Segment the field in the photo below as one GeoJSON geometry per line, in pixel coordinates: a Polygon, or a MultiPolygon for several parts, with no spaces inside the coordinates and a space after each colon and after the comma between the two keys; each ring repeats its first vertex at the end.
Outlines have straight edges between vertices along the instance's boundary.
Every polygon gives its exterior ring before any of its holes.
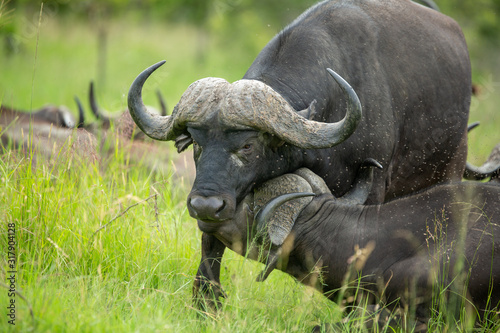
{"type": "MultiPolygon", "coordinates": [[[[192,282],[199,263],[201,234],[184,204],[193,177],[178,170],[184,159],[191,159],[190,152],[177,158],[172,142],[159,143],[162,153],[176,161],[154,171],[140,161],[131,163],[127,150],[119,150],[95,163],[79,158],[78,154],[54,156],[48,161],[31,162],[30,155],[5,150],[0,156],[0,207],[2,262],[1,285],[9,283],[7,243],[9,224],[15,227],[16,326],[8,324],[6,308],[11,298],[6,288],[0,288],[0,331],[39,332],[263,332],[309,332],[316,324],[341,320],[341,309],[313,290],[304,287],[285,274],[274,272],[263,284],[254,281],[264,266],[226,251],[223,262],[221,282],[229,296],[218,314],[205,313],[191,306],[192,282]]],[[[66,105],[76,112],[73,99],[76,94],[83,100],[89,122],[95,120],[88,108],[87,96],[89,82],[94,79],[100,104],[110,112],[126,108],[126,93],[135,76],[146,67],[163,59],[168,61],[148,82],[143,96],[148,105],[157,105],[155,90],[160,88],[171,110],[189,84],[198,79],[209,76],[222,77],[232,82],[242,76],[258,52],[279,28],[267,26],[243,33],[238,39],[217,35],[217,22],[213,23],[210,34],[188,24],[170,24],[128,13],[108,20],[89,20],[69,14],[59,15],[56,11],[48,12],[39,20],[39,12],[13,12],[13,19],[24,21],[17,37],[20,42],[12,53],[0,52],[0,102],[31,111],[47,103],[66,105]]],[[[480,85],[481,93],[473,99],[470,120],[481,122],[481,126],[470,134],[470,161],[480,165],[500,138],[500,117],[497,109],[500,104],[500,63],[498,51],[480,43],[466,32],[473,57],[474,82],[480,85]]],[[[345,331],[362,331],[361,316],[354,316],[345,322],[345,331]]],[[[454,323],[448,323],[437,314],[434,329],[443,332],[457,329],[454,323]]],[[[480,327],[477,331],[488,331],[494,328],[480,327]]],[[[461,331],[471,324],[464,321],[461,331]]]]}

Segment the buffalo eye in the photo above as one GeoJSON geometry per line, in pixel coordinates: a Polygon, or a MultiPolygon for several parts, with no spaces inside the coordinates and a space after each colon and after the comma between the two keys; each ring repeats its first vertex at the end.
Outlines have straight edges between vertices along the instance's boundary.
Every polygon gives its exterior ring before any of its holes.
{"type": "Polygon", "coordinates": [[[240,148],[239,152],[242,153],[246,153],[246,154],[250,153],[253,149],[253,145],[251,144],[245,144],[244,146],[240,148]]]}

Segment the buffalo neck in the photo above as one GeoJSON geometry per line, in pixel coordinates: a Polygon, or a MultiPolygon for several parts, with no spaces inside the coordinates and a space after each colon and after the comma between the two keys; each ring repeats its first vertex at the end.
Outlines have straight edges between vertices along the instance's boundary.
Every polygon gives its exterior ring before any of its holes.
{"type": "MultiPolygon", "coordinates": [[[[383,204],[373,205],[357,205],[347,204],[329,194],[325,194],[314,199],[302,212],[296,221],[290,239],[293,243],[289,256],[286,260],[289,264],[281,268],[307,285],[316,265],[325,272],[322,285],[314,285],[325,293],[341,287],[349,270],[348,262],[363,256],[366,261],[362,267],[364,280],[374,282],[373,277],[382,276],[388,282],[392,273],[397,274],[399,268],[395,264],[417,255],[426,260],[430,252],[438,251],[442,240],[432,237],[436,231],[443,230],[446,234],[445,241],[452,242],[463,227],[469,232],[474,229],[481,230],[488,226],[489,217],[495,216],[495,207],[498,202],[497,186],[492,186],[490,194],[479,186],[490,187],[487,185],[470,182],[464,183],[439,185],[419,193],[383,204]]],[[[413,274],[426,281],[428,274],[423,270],[413,274]]],[[[356,274],[350,278],[357,278],[356,274]]]]}
{"type": "Polygon", "coordinates": [[[329,193],[316,198],[304,209],[295,223],[291,236],[287,241],[294,244],[283,245],[292,247],[288,257],[283,260],[286,264],[280,268],[306,285],[310,285],[321,291],[327,291],[341,286],[346,270],[345,264],[351,255],[359,237],[358,230],[358,223],[350,221],[359,221],[360,225],[364,223],[364,211],[362,206],[337,204],[335,198],[329,193]],[[319,284],[313,273],[326,267],[328,271],[326,284],[319,284]]]}

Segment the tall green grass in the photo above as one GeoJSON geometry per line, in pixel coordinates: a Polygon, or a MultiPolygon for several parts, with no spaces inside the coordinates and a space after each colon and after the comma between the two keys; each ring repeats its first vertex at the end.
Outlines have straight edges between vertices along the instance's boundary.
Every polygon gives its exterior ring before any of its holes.
{"type": "MultiPolygon", "coordinates": [[[[285,275],[277,274],[266,285],[254,282],[262,267],[231,253],[225,254],[223,270],[223,283],[230,297],[220,315],[206,317],[192,307],[191,294],[193,278],[198,267],[201,235],[195,223],[186,213],[185,200],[189,186],[173,175],[175,168],[163,172],[154,172],[140,163],[130,164],[125,150],[118,149],[98,164],[63,154],[46,161],[37,156],[36,164],[32,163],[30,154],[5,150],[0,159],[1,182],[0,205],[2,227],[11,222],[16,224],[17,268],[16,327],[10,326],[5,319],[0,321],[0,330],[29,331],[181,331],[254,331],[266,327],[271,330],[305,330],[319,321],[318,314],[334,311],[318,293],[304,293],[304,288],[285,275]]],[[[148,83],[144,98],[152,105],[156,103],[154,92],[160,85],[171,107],[190,83],[199,78],[212,75],[234,80],[241,76],[255,55],[238,49],[236,45],[223,45],[225,41],[214,39],[205,59],[197,59],[198,30],[188,26],[171,26],[157,22],[142,22],[133,26],[126,18],[109,22],[108,66],[105,87],[97,88],[101,103],[107,110],[119,110],[125,107],[125,95],[132,80],[142,69],[159,60],[167,58],[167,64],[148,83]]],[[[4,75],[0,84],[3,103],[29,110],[47,103],[72,105],[73,95],[86,96],[89,81],[98,77],[96,54],[96,31],[76,19],[50,18],[41,24],[34,76],[36,38],[25,39],[19,52],[9,57],[2,54],[1,71],[4,75]]],[[[0,304],[8,304],[7,290],[0,289],[0,304]]],[[[171,144],[165,143],[165,154],[172,154],[171,144]]],[[[2,230],[2,250],[6,244],[6,230],[2,230]]]]}
{"type": "MultiPolygon", "coordinates": [[[[186,211],[185,200],[190,185],[176,177],[175,168],[153,171],[142,163],[130,163],[126,150],[118,149],[98,163],[63,153],[46,161],[39,158],[33,163],[31,154],[5,150],[0,157],[0,248],[7,248],[7,223],[16,225],[17,267],[16,326],[10,326],[1,312],[0,331],[41,332],[109,332],[200,331],[204,332],[309,331],[317,324],[341,320],[341,309],[318,293],[302,286],[281,272],[274,272],[264,284],[254,281],[264,266],[244,259],[228,250],[224,256],[221,283],[229,296],[219,314],[205,314],[192,307],[191,295],[193,278],[199,263],[201,233],[186,211]]],[[[98,97],[105,108],[113,111],[125,108],[125,96],[131,82],[142,69],[162,59],[168,61],[148,82],[145,92],[146,103],[156,105],[154,91],[160,87],[171,107],[191,82],[206,76],[220,76],[232,81],[241,77],[256,55],[253,49],[273,34],[265,29],[258,31],[258,41],[241,43],[211,35],[201,60],[198,45],[200,32],[192,27],[138,19],[132,15],[106,22],[108,41],[105,76],[98,71],[97,28],[71,15],[67,17],[46,17],[39,30],[38,53],[34,75],[36,39],[21,31],[22,47],[13,55],[0,54],[0,97],[3,103],[30,110],[46,103],[73,105],[73,95],[86,96],[90,80],[97,80],[98,97]]],[[[471,136],[480,143],[470,148],[485,158],[489,147],[500,140],[494,124],[498,94],[483,95],[474,117],[488,120],[471,136]]],[[[342,325],[344,331],[363,332],[364,309],[360,306],[360,313],[352,313],[342,325]]],[[[0,287],[0,305],[8,304],[7,290],[0,287]]],[[[441,330],[453,331],[453,325],[436,319],[441,330]]],[[[174,155],[172,143],[162,143],[166,154],[174,155]]],[[[0,263],[5,267],[6,256],[2,254],[0,263]]],[[[1,271],[0,278],[5,281],[6,271],[1,271]]]]}
{"type": "MultiPolygon", "coordinates": [[[[38,159],[35,169],[28,158],[15,153],[5,153],[0,163],[2,185],[0,207],[3,211],[2,224],[14,223],[16,228],[17,256],[17,289],[28,302],[16,296],[16,327],[10,327],[5,320],[0,320],[0,330],[89,332],[104,331],[168,331],[172,330],[193,331],[201,329],[209,331],[256,331],[265,327],[272,330],[305,330],[319,320],[318,315],[335,311],[320,294],[307,292],[290,278],[282,274],[276,274],[264,285],[254,281],[261,267],[229,252],[224,258],[223,283],[230,297],[220,315],[206,318],[196,309],[192,308],[191,293],[193,278],[199,262],[199,246],[200,233],[185,209],[186,187],[178,188],[175,180],[168,174],[150,173],[144,167],[123,169],[125,161],[119,158],[112,160],[104,167],[63,158],[55,163],[53,168],[48,168],[38,159]],[[30,308],[34,311],[34,319],[30,315],[30,308]]],[[[0,289],[2,304],[8,304],[7,291],[0,289]]],[[[5,230],[2,230],[2,248],[6,248],[5,230]]],[[[5,271],[1,278],[5,282],[5,271]]]]}

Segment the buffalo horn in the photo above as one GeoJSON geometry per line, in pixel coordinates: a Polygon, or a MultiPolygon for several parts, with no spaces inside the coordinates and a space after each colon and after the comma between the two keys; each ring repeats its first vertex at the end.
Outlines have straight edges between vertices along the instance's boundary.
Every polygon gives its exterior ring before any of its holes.
{"type": "Polygon", "coordinates": [[[348,101],[347,109],[345,117],[341,121],[334,123],[317,123],[317,125],[312,128],[316,128],[319,134],[317,138],[313,137],[305,137],[302,145],[296,144],[300,147],[308,149],[310,144],[312,149],[326,148],[334,146],[346,140],[355,130],[362,116],[362,109],[361,104],[357,95],[353,88],[339,75],[328,67],[327,70],[337,83],[344,93],[348,101]],[[325,137],[326,141],[324,143],[321,137],[325,137]]]}
{"type": "Polygon", "coordinates": [[[76,95],[74,98],[74,99],[77,105],[79,116],[79,117],[76,128],[80,128],[84,127],[84,121],[85,123],[84,114],[84,110],[80,100],[76,95]]]}
{"type": "MultiPolygon", "coordinates": [[[[205,78],[192,83],[185,92],[179,102],[174,108],[171,116],[161,116],[148,111],[144,105],[142,99],[142,87],[149,76],[159,67],[166,62],[162,61],[151,66],[138,75],[130,87],[128,95],[128,106],[130,114],[137,125],[145,134],[154,139],[163,141],[174,140],[180,135],[186,134],[185,129],[187,123],[199,123],[204,121],[214,115],[214,101],[220,100],[221,92],[226,90],[229,84],[226,80],[217,78],[205,78]]],[[[185,147],[182,143],[180,150],[184,149],[185,147]]],[[[188,145],[190,141],[182,141],[188,145]]]]}
{"type": "Polygon", "coordinates": [[[373,181],[374,168],[383,169],[382,165],[377,161],[371,158],[367,158],[361,165],[358,171],[355,184],[353,185],[353,189],[345,195],[339,199],[350,204],[357,204],[361,205],[365,203],[372,189],[373,181]]]}
{"type": "MultiPolygon", "coordinates": [[[[498,146],[493,149],[487,161],[483,165],[479,167],[467,162],[466,165],[463,177],[468,180],[482,180],[494,176],[495,172],[497,175],[500,171],[500,147],[498,146]]],[[[474,122],[468,126],[468,132],[480,125],[479,122],[474,122]]]]}
{"type": "Polygon", "coordinates": [[[281,206],[287,202],[292,200],[311,196],[315,196],[315,194],[310,192],[301,192],[297,193],[286,193],[279,196],[271,200],[263,207],[259,211],[256,216],[254,220],[254,225],[256,228],[257,233],[261,230],[271,221],[274,214],[277,209],[281,206]]]}
{"type": "Polygon", "coordinates": [[[167,61],[164,60],[149,67],[139,74],[130,87],[128,95],[128,108],[133,119],[137,125],[145,134],[154,139],[162,141],[167,140],[166,135],[168,133],[167,129],[171,127],[172,120],[172,116],[161,116],[148,111],[142,100],[142,87],[147,79],[155,70],[167,61]]]}
{"type": "Polygon", "coordinates": [[[309,120],[315,112],[314,100],[307,109],[299,111],[294,110],[278,93],[264,83],[253,80],[239,80],[232,84],[232,96],[227,98],[225,107],[221,108],[224,115],[220,118],[233,128],[239,126],[243,129],[254,128],[275,135],[286,142],[305,149],[318,149],[332,147],[344,141],[354,132],[362,117],[362,108],[358,96],[350,85],[339,75],[329,68],[327,70],[341,88],[348,100],[346,114],[343,119],[335,123],[328,123],[309,120]]]}
{"type": "Polygon", "coordinates": [[[98,105],[95,94],[94,82],[92,81],[90,82],[89,93],[89,102],[91,109],[92,112],[96,118],[104,122],[110,123],[110,117],[104,114],[98,105]]]}
{"type": "Polygon", "coordinates": [[[468,180],[482,180],[494,176],[494,174],[500,171],[500,161],[493,161],[497,163],[490,162],[489,160],[480,167],[475,166],[467,161],[466,166],[464,173],[464,178],[468,180]]]}
{"type": "MultiPolygon", "coordinates": [[[[264,228],[270,224],[272,227],[275,212],[283,205],[289,201],[296,199],[313,196],[315,196],[315,193],[303,192],[297,193],[286,193],[272,199],[263,207],[259,211],[255,217],[253,225],[254,227],[254,235],[257,234],[257,238],[262,233],[264,228]]],[[[265,269],[261,272],[257,278],[258,283],[266,280],[269,275],[276,267],[282,251],[281,246],[286,236],[288,236],[295,221],[293,219],[292,225],[288,226],[289,228],[284,235],[281,234],[277,237],[271,233],[269,234],[271,242],[265,269]]],[[[292,217],[296,219],[296,216],[292,217]]]]}

